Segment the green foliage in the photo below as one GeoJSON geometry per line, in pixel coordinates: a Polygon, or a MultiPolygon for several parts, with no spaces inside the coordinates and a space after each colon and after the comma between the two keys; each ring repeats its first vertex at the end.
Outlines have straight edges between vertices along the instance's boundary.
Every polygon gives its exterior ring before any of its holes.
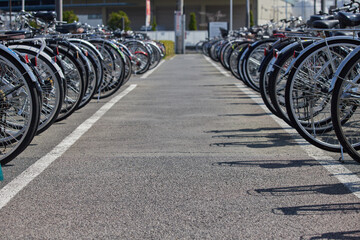
{"type": "Polygon", "coordinates": [[[129,19],[127,15],[124,11],[120,11],[116,12],[112,12],[110,15],[108,23],[108,26],[110,30],[115,30],[119,29],[124,30],[126,31],[131,30],[130,25],[131,21],[129,19]],[[124,20],[124,28],[126,29],[123,29],[123,18],[124,20]]]}
{"type": "Polygon", "coordinates": [[[189,29],[190,30],[197,30],[197,27],[196,14],[193,12],[190,13],[189,29]]]}
{"type": "Polygon", "coordinates": [[[254,26],[254,21],[253,12],[254,11],[250,10],[250,27],[254,26]]]}
{"type": "Polygon", "coordinates": [[[63,21],[66,21],[68,23],[72,23],[76,21],[79,21],[79,19],[77,15],[73,12],[73,10],[69,11],[64,11],[63,14],[63,21]]]}
{"type": "Polygon", "coordinates": [[[156,18],[154,15],[153,20],[153,21],[151,25],[152,26],[151,29],[152,31],[156,31],[157,29],[156,30],[157,27],[156,18]]]}
{"type": "Polygon", "coordinates": [[[38,26],[35,20],[30,20],[29,23],[30,27],[35,28],[33,29],[38,29],[41,27],[39,26],[38,26]]]}
{"type": "Polygon", "coordinates": [[[165,47],[166,51],[166,54],[165,59],[166,57],[170,57],[174,55],[175,55],[175,46],[174,41],[166,40],[160,40],[159,42],[163,43],[165,47]]]}

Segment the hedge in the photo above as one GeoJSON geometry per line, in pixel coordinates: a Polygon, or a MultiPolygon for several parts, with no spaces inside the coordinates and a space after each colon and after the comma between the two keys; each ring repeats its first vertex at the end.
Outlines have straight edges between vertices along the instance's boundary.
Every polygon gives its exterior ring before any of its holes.
{"type": "Polygon", "coordinates": [[[175,55],[175,46],[173,41],[167,40],[160,40],[160,42],[164,44],[166,49],[166,54],[165,58],[170,57],[174,55],[175,55]]]}

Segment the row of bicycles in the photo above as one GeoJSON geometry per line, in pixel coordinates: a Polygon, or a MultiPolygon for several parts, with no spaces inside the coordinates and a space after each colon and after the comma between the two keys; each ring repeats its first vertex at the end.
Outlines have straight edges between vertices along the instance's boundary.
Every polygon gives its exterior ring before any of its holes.
{"type": "Polygon", "coordinates": [[[0,164],[5,165],[21,153],[30,143],[35,135],[42,133],[54,123],[66,119],[75,111],[83,107],[93,99],[99,99],[109,97],[118,91],[130,78],[134,74],[142,74],[157,66],[166,53],[164,44],[146,39],[143,35],[133,34],[125,34],[121,31],[109,32],[101,28],[94,28],[78,23],[67,24],[56,22],[56,12],[20,12],[12,24],[13,30],[4,30],[0,32],[0,164]]]}
{"type": "Polygon", "coordinates": [[[220,63],[238,79],[244,82],[247,86],[260,93],[265,104],[272,113],[296,129],[298,133],[310,143],[324,150],[341,153],[340,161],[344,159],[344,152],[348,153],[355,161],[360,162],[360,120],[359,116],[360,104],[360,29],[355,29],[360,23],[359,3],[354,0],[340,8],[333,9],[329,14],[320,13],[313,16],[305,23],[296,18],[284,20],[277,24],[278,29],[267,35],[269,25],[259,27],[257,31],[238,32],[223,39],[215,39],[207,41],[202,44],[202,53],[220,63]],[[293,26],[278,28],[283,24],[293,26]]]}

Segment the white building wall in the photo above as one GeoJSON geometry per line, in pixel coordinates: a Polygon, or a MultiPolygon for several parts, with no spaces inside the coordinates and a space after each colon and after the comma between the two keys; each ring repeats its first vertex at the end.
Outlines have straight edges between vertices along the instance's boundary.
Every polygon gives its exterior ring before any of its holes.
{"type": "Polygon", "coordinates": [[[257,8],[258,16],[257,15],[259,25],[269,23],[270,20],[273,19],[277,22],[278,20],[287,18],[287,19],[291,17],[292,15],[292,5],[288,4],[282,0],[258,0],[257,8]]]}
{"type": "Polygon", "coordinates": [[[79,21],[79,22],[84,23],[86,23],[90,25],[90,26],[97,27],[98,25],[102,25],[103,23],[102,24],[102,19],[90,19],[89,20],[88,15],[78,15],[79,21]]]}
{"type": "MultiPolygon", "coordinates": [[[[205,40],[208,36],[208,31],[186,31],[185,47],[186,46],[194,46],[200,41],[201,41],[205,40]]],[[[175,32],[173,31],[148,31],[147,34],[152,40],[168,40],[175,41],[175,32]]],[[[144,33],[146,32],[141,32],[144,33]]]]}

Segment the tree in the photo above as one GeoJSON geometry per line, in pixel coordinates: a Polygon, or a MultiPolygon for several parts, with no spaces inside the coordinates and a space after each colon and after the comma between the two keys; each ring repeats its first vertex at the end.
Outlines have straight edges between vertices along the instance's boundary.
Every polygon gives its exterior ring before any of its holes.
{"type": "Polygon", "coordinates": [[[66,21],[68,23],[72,23],[76,21],[79,21],[79,19],[77,15],[73,12],[73,10],[69,11],[64,11],[63,14],[63,21],[66,21]]]}
{"type": "Polygon", "coordinates": [[[250,27],[254,26],[254,21],[253,14],[252,10],[250,10],[250,27]]]}
{"type": "Polygon", "coordinates": [[[197,30],[197,27],[196,14],[193,12],[190,13],[189,29],[190,30],[197,30]]]}
{"type": "Polygon", "coordinates": [[[157,29],[156,30],[157,27],[156,18],[157,17],[153,16],[153,21],[151,25],[152,25],[151,29],[152,31],[156,31],[157,29]]]}
{"type": "Polygon", "coordinates": [[[121,11],[116,12],[112,12],[110,15],[108,23],[108,26],[110,30],[115,30],[119,29],[124,30],[126,31],[131,30],[130,25],[131,22],[130,21],[126,13],[125,12],[120,10],[121,11]],[[126,29],[123,29],[123,25],[124,23],[124,28],[126,29]]]}

